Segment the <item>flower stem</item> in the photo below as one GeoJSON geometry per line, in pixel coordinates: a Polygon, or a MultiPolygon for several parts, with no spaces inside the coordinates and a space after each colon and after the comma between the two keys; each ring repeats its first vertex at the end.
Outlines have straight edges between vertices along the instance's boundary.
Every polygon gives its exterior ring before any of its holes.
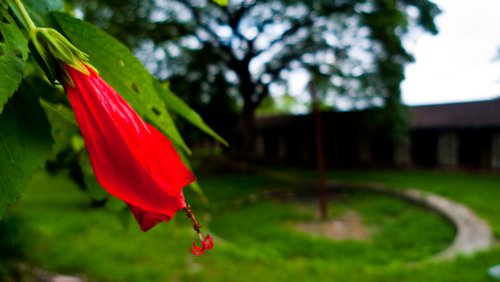
{"type": "Polygon", "coordinates": [[[184,209],[186,212],[187,216],[193,223],[193,228],[200,236],[201,232],[200,231],[201,225],[196,219],[193,213],[192,212],[191,207],[192,206],[188,205],[184,209]]]}
{"type": "Polygon", "coordinates": [[[15,5],[18,9],[21,14],[23,19],[25,22],[27,26],[28,31],[30,35],[30,37],[34,35],[36,32],[37,28],[24,6],[20,0],[14,0],[14,3],[15,5]]]}

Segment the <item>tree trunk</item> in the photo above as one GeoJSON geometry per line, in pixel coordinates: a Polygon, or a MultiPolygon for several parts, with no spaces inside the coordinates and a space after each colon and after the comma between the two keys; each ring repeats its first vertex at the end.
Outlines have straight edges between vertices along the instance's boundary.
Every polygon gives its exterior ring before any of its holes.
{"type": "Polygon", "coordinates": [[[256,85],[252,80],[251,74],[249,69],[250,57],[242,61],[238,61],[233,64],[233,69],[236,73],[240,81],[239,90],[244,102],[242,116],[239,125],[238,132],[241,146],[238,150],[238,154],[245,158],[249,158],[254,154],[256,141],[255,134],[255,112],[259,103],[255,98],[257,89],[256,85]]]}
{"type": "Polygon", "coordinates": [[[244,104],[242,116],[239,127],[239,133],[241,137],[241,148],[240,152],[243,157],[251,157],[255,150],[255,139],[256,141],[255,134],[255,110],[256,108],[252,105],[248,105],[248,103],[244,104]]]}

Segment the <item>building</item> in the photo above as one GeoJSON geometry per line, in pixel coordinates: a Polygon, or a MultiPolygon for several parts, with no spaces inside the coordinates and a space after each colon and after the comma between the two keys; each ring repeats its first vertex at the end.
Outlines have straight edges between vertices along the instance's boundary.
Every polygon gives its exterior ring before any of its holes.
{"type": "MultiPolygon", "coordinates": [[[[325,112],[321,114],[323,133],[324,152],[327,166],[385,166],[467,168],[500,169],[500,99],[483,101],[410,107],[410,128],[408,136],[396,138],[380,134],[373,127],[373,110],[346,112],[325,112]]],[[[300,115],[296,116],[281,116],[258,118],[257,123],[257,134],[256,157],[265,160],[310,165],[314,164],[316,153],[314,123],[312,115],[300,115]]]]}

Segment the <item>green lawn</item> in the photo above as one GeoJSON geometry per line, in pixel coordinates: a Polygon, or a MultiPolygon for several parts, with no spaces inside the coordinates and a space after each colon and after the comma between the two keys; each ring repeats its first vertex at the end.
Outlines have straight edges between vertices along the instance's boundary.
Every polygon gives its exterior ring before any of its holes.
{"type": "MultiPolygon", "coordinates": [[[[371,239],[367,241],[352,240],[335,241],[322,237],[314,237],[296,230],[293,224],[314,219],[315,203],[307,200],[282,202],[264,197],[263,191],[274,189],[293,189],[297,182],[311,180],[315,175],[313,171],[293,169],[279,169],[277,173],[238,173],[198,176],[210,203],[207,209],[200,209],[201,204],[191,192],[186,194],[201,222],[207,224],[215,240],[214,249],[199,258],[189,254],[189,245],[195,235],[184,215],[180,214],[172,222],[160,225],[146,233],[141,233],[132,219],[127,227],[119,219],[118,214],[107,209],[92,207],[90,198],[63,176],[52,177],[44,173],[38,174],[21,200],[10,209],[9,215],[22,223],[21,232],[25,241],[28,261],[50,271],[84,275],[93,281],[342,281],[492,281],[485,273],[489,266],[500,263],[500,248],[469,257],[463,257],[447,262],[435,262],[425,259],[446,247],[453,236],[453,228],[442,218],[426,210],[392,198],[361,193],[340,195],[330,202],[329,209],[331,217],[338,216],[348,210],[354,210],[362,216],[364,224],[372,229],[371,239]]],[[[329,180],[352,182],[377,182],[396,188],[417,188],[434,192],[466,204],[491,224],[498,236],[500,232],[500,175],[441,172],[405,171],[374,171],[334,171],[329,173],[329,180]]]]}

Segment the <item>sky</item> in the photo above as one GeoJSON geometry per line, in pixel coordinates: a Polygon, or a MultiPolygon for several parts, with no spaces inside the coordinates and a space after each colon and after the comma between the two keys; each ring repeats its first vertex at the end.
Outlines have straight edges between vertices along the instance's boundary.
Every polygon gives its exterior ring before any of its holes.
{"type": "Polygon", "coordinates": [[[416,58],[416,62],[406,67],[406,78],[402,85],[403,101],[409,105],[417,105],[491,99],[500,96],[500,56],[498,52],[500,48],[500,0],[476,0],[472,1],[458,0],[433,0],[443,11],[436,21],[440,33],[435,36],[424,34],[409,44],[409,48],[416,58]]]}

